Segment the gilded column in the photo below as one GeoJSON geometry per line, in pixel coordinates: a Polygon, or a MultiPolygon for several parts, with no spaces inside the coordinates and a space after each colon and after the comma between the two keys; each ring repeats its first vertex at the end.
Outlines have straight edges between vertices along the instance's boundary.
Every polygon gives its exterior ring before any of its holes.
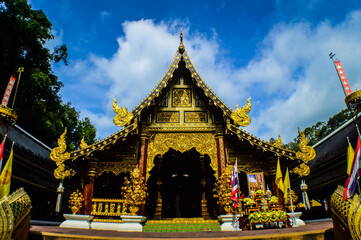
{"type": "Polygon", "coordinates": [[[221,134],[217,134],[216,137],[217,150],[218,166],[218,176],[221,176],[224,171],[225,171],[227,162],[226,155],[225,147],[224,142],[223,135],[221,134]]]}
{"type": "Polygon", "coordinates": [[[158,156],[159,162],[158,170],[158,174],[157,179],[158,177],[157,184],[157,193],[156,208],[154,218],[157,219],[161,219],[163,205],[162,202],[162,195],[161,190],[162,182],[160,178],[160,173],[163,161],[163,156],[158,156]]]}
{"type": "Polygon", "coordinates": [[[140,175],[144,177],[146,180],[146,176],[147,172],[146,173],[147,165],[147,156],[148,144],[149,136],[145,134],[142,134],[141,137],[140,155],[140,157],[138,162],[138,166],[140,173],[140,175]]]}
{"type": "Polygon", "coordinates": [[[202,193],[201,200],[202,217],[202,219],[210,219],[208,211],[207,203],[206,190],[206,176],[204,155],[201,155],[200,158],[200,160],[204,175],[202,180],[201,183],[201,195],[202,193]]]}
{"type": "Polygon", "coordinates": [[[94,190],[94,183],[95,177],[97,173],[97,169],[96,168],[97,164],[96,160],[92,160],[89,162],[89,166],[87,174],[87,182],[84,187],[83,191],[84,201],[84,205],[83,214],[88,215],[90,215],[92,211],[92,202],[94,190]]]}
{"type": "MultiPolygon", "coordinates": [[[[140,153],[140,157],[138,162],[138,166],[140,174],[140,176],[144,177],[144,179],[146,179],[147,171],[147,152],[149,136],[145,134],[142,134],[141,136],[140,153]]],[[[145,215],[145,206],[143,203],[140,207],[138,214],[143,215],[145,215]]]]}

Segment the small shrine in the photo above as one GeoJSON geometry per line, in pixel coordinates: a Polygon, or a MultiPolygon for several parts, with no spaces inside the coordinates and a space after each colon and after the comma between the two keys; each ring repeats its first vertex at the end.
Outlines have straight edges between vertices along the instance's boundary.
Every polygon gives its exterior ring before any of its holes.
{"type": "Polygon", "coordinates": [[[166,229],[170,224],[177,225],[177,229],[186,228],[191,231],[190,224],[197,224],[192,230],[221,229],[219,225],[219,216],[235,213],[230,196],[230,178],[235,161],[238,161],[238,174],[241,194],[251,197],[239,206],[238,213],[244,214],[245,226],[252,228],[252,224],[258,222],[256,212],[264,212],[272,214],[262,222],[288,222],[284,210],[283,198],[275,183],[277,160],[283,167],[292,163],[297,167],[291,171],[301,177],[309,175],[307,163],[315,157],[315,151],[308,145],[304,134],[299,131],[301,138],[300,153],[281,148],[282,142],[281,137],[274,144],[261,140],[242,129],[250,124],[251,98],[233,110],[224,103],[209,87],[197,71],[183,45],[183,35],[181,30],[180,43],[173,60],[163,77],[151,92],[131,111],[117,104],[114,98],[113,109],[115,113],[114,124],[120,128],[118,132],[89,146],[83,141],[77,150],[70,152],[66,151],[66,131],[60,136],[57,147],[52,150],[51,157],[58,167],[53,174],[60,181],[71,176],[79,180],[83,203],[75,213],[94,217],[89,224],[90,228],[107,228],[104,224],[123,224],[129,216],[140,217],[139,222],[146,221],[144,229],[157,231],[156,227],[163,224],[166,229]]]}

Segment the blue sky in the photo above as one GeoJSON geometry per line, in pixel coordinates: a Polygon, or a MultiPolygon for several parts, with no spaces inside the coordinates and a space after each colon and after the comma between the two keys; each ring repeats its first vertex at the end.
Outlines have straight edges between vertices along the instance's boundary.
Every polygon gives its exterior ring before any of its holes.
{"type": "Polygon", "coordinates": [[[125,1],[105,0],[101,1],[65,0],[60,1],[48,0],[32,0],[28,2],[36,9],[42,9],[53,24],[54,40],[46,44],[50,48],[63,43],[67,44],[69,56],[69,66],[54,64],[54,72],[64,84],[61,94],[65,102],[71,101],[83,117],[88,116],[97,127],[98,137],[104,138],[119,130],[113,123],[112,98],[116,98],[120,105],[133,109],[153,88],[163,76],[175,54],[179,43],[180,24],[183,24],[184,44],[195,66],[202,77],[220,98],[233,110],[237,104],[245,105],[248,98],[252,97],[251,124],[245,130],[265,140],[280,135],[286,143],[297,136],[297,126],[303,129],[320,121],[324,121],[345,107],[343,93],[335,71],[328,55],[332,50],[341,61],[352,89],[361,89],[361,1],[312,0],[308,1],[294,0],[282,1],[261,0],[249,1],[125,1]]]}

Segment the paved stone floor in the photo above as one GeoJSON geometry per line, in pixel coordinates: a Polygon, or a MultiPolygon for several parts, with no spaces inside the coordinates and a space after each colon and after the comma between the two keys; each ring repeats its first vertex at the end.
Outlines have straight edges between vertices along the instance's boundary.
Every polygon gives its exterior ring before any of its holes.
{"type": "Polygon", "coordinates": [[[193,232],[179,233],[129,232],[123,232],[100,230],[90,230],[66,228],[60,228],[57,226],[48,226],[32,225],[30,229],[29,239],[138,239],[136,240],[145,239],[162,239],[166,238],[177,239],[197,239],[201,238],[206,239],[210,238],[215,239],[266,239],[270,240],[277,239],[333,239],[333,224],[331,219],[324,219],[322,220],[306,222],[306,225],[294,228],[278,228],[250,230],[233,232],[234,231],[226,232],[193,232]]]}

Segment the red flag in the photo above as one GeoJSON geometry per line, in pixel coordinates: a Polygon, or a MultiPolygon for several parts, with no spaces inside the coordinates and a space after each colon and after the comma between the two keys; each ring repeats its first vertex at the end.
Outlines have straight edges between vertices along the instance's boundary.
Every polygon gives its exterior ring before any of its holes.
{"type": "Polygon", "coordinates": [[[231,179],[232,193],[231,197],[232,201],[232,205],[236,208],[238,207],[238,176],[237,159],[235,162],[233,173],[231,179]]]}
{"type": "Polygon", "coordinates": [[[2,100],[1,105],[7,106],[8,102],[10,98],[11,93],[16,80],[16,78],[12,76],[10,78],[7,86],[2,100]]]}
{"type": "Polygon", "coordinates": [[[352,196],[353,195],[356,188],[357,183],[358,179],[360,165],[361,153],[360,138],[358,137],[357,145],[355,151],[354,157],[351,169],[351,172],[345,184],[344,192],[343,196],[343,200],[345,200],[352,196]]]}
{"type": "Polygon", "coordinates": [[[341,81],[342,83],[342,85],[345,91],[347,96],[351,94],[352,92],[347,79],[342,66],[340,61],[338,60],[337,60],[334,62],[338,73],[341,81]]]}

